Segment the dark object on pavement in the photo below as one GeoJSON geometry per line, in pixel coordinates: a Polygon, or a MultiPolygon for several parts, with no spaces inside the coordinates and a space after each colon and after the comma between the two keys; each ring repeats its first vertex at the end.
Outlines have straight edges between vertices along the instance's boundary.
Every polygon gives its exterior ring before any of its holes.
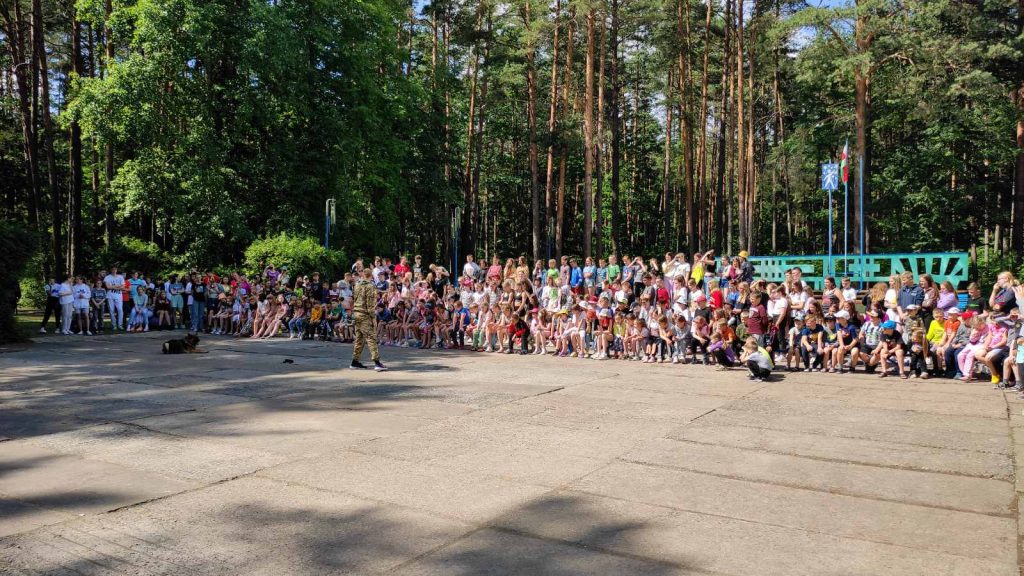
{"type": "Polygon", "coordinates": [[[198,335],[189,333],[184,338],[165,341],[162,348],[163,354],[205,353],[206,351],[199,350],[197,347],[200,340],[198,335]]]}

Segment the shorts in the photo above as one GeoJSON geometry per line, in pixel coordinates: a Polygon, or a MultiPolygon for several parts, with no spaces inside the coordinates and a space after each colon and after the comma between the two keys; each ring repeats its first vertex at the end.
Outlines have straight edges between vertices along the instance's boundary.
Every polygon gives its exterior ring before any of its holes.
{"type": "Polygon", "coordinates": [[[184,301],[182,295],[178,294],[170,296],[171,307],[174,309],[179,310],[183,308],[184,301]]]}
{"type": "Polygon", "coordinates": [[[609,346],[609,350],[615,352],[623,352],[624,350],[623,342],[622,337],[616,336],[613,341],[609,346]]]}

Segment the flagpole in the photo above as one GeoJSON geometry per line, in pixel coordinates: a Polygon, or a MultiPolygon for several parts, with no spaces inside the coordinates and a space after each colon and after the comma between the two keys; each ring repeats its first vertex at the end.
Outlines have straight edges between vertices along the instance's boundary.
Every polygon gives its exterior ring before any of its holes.
{"type": "Polygon", "coordinates": [[[846,271],[848,267],[847,261],[848,255],[848,182],[844,182],[844,237],[843,241],[844,253],[844,275],[846,275],[846,271]]]}

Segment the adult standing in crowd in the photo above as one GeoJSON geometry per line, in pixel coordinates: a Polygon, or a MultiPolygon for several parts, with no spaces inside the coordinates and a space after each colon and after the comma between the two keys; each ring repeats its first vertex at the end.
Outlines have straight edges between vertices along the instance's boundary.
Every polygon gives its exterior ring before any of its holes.
{"type": "Polygon", "coordinates": [[[357,369],[363,369],[368,368],[359,361],[364,347],[368,343],[374,365],[374,369],[379,372],[387,370],[385,366],[381,363],[374,320],[377,298],[377,291],[372,281],[372,269],[363,269],[361,278],[357,281],[353,294],[352,312],[355,326],[355,340],[350,368],[357,369]]]}
{"type": "Polygon", "coordinates": [[[110,273],[105,276],[103,280],[107,295],[107,303],[112,325],[112,331],[124,330],[125,321],[124,314],[122,294],[125,288],[125,280],[123,275],[118,274],[118,270],[117,266],[112,266],[110,273]]]}
{"type": "Polygon", "coordinates": [[[62,332],[60,298],[60,284],[52,276],[44,286],[44,291],[46,294],[46,301],[43,318],[39,332],[43,334],[47,334],[46,324],[53,314],[55,326],[54,330],[58,333],[62,332]]]}

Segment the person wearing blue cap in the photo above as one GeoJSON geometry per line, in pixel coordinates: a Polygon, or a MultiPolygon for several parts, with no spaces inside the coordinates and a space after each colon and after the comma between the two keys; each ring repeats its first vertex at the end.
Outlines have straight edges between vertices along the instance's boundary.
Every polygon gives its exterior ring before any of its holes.
{"type": "Polygon", "coordinates": [[[905,343],[895,321],[887,320],[880,325],[882,329],[880,349],[878,357],[878,361],[882,364],[882,370],[879,376],[883,378],[888,376],[888,370],[887,362],[890,357],[895,358],[896,363],[900,377],[904,379],[908,378],[904,365],[905,343]]]}

